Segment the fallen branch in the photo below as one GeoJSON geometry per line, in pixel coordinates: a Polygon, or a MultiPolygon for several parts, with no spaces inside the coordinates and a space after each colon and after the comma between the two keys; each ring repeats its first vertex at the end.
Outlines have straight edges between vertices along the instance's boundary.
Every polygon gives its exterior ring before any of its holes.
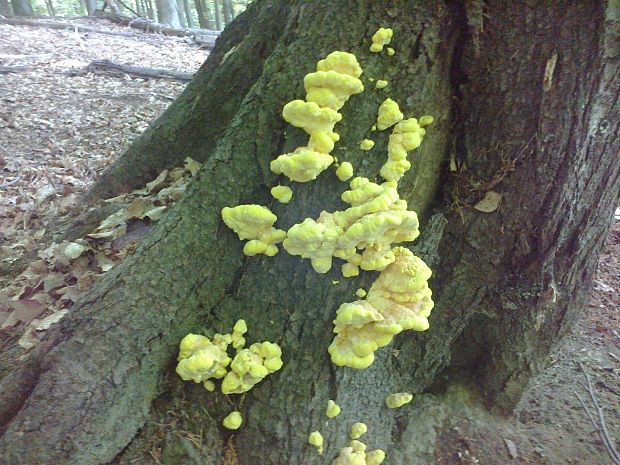
{"type": "Polygon", "coordinates": [[[575,394],[599,436],[614,465],[620,465],[620,455],[616,449],[614,444],[609,435],[606,425],[603,411],[599,405],[591,381],[590,377],[582,363],[580,361],[579,366],[585,376],[586,384],[580,381],[579,383],[588,393],[597,413],[598,421],[594,418],[594,416],[580,395],[575,390],[575,394]]]}
{"type": "Polygon", "coordinates": [[[19,18],[0,18],[0,24],[5,24],[17,26],[42,27],[55,29],[70,30],[85,33],[93,33],[126,37],[133,37],[136,35],[129,32],[117,31],[113,31],[74,24],[48,21],[37,21],[19,18]]]}
{"type": "Polygon", "coordinates": [[[0,74],[3,74],[16,73],[24,71],[28,69],[28,67],[24,66],[12,66],[14,67],[6,66],[0,66],[0,74]]]}
{"type": "Polygon", "coordinates": [[[108,60],[97,60],[92,62],[84,68],[70,70],[66,73],[70,76],[79,76],[90,73],[101,75],[128,75],[134,77],[152,79],[164,79],[184,82],[188,82],[193,78],[193,73],[188,73],[178,72],[162,69],[154,69],[131,66],[123,65],[112,62],[108,60]]]}
{"type": "Polygon", "coordinates": [[[158,23],[146,18],[132,18],[113,14],[109,14],[97,11],[94,17],[99,18],[106,19],[112,22],[147,32],[158,33],[170,36],[184,37],[188,37],[195,42],[206,48],[213,48],[216,40],[220,33],[217,31],[202,29],[188,29],[184,30],[172,28],[164,24],[158,23]]]}

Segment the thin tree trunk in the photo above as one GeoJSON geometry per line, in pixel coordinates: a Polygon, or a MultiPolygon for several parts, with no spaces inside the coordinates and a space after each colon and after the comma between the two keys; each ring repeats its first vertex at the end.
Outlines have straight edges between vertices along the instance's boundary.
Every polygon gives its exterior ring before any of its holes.
{"type": "Polygon", "coordinates": [[[56,16],[56,14],[53,5],[52,0],[45,0],[46,5],[48,13],[48,15],[52,17],[56,16]]]}
{"type": "MultiPolygon", "coordinates": [[[[582,307],[620,189],[619,55],[614,53],[617,18],[600,2],[515,2],[509,11],[501,4],[485,3],[485,29],[475,27],[460,3],[390,1],[389,12],[383,2],[343,0],[342,11],[352,12],[345,27],[330,1],[259,0],[225,30],[208,60],[183,94],[128,152],[125,166],[141,176],[170,152],[201,153],[205,165],[184,196],[134,252],[79,302],[28,359],[0,383],[0,424],[7,428],[0,440],[0,455],[9,463],[222,463],[274,465],[317,463],[316,451],[306,445],[308,433],[320,428],[326,439],[323,461],[330,462],[345,442],[352,422],[367,422],[371,446],[385,448],[390,464],[432,464],[434,436],[441,427],[442,412],[424,412],[422,405],[410,414],[383,408],[385,394],[403,390],[420,394],[437,383],[448,368],[454,381],[475,380],[490,402],[507,408],[517,399],[527,378],[541,366],[551,346],[582,307]],[[386,95],[375,90],[366,76],[387,78],[393,86],[391,94],[408,114],[436,116],[420,149],[410,156],[414,167],[398,186],[402,196],[422,219],[422,236],[413,247],[433,268],[432,288],[436,302],[428,332],[401,335],[365,370],[335,368],[327,355],[335,309],[376,278],[373,272],[345,281],[336,268],[326,275],[316,274],[307,263],[282,251],[274,257],[244,257],[238,237],[221,224],[221,207],[247,203],[269,204],[278,216],[278,225],[287,228],[305,216],[340,207],[339,195],[346,187],[329,171],[310,184],[295,184],[295,197],[287,206],[272,203],[268,189],[282,181],[268,169],[273,156],[308,141],[302,131],[286,126],[280,116],[283,103],[300,96],[304,74],[315,69],[317,59],[346,45],[361,58],[367,91],[351,99],[342,111],[341,156],[358,168],[358,175],[376,177],[383,157],[370,157],[355,148],[376,121],[376,108],[386,95]],[[179,339],[189,331],[227,331],[238,317],[246,320],[254,339],[276,341],[283,347],[285,366],[239,400],[179,380],[173,372],[179,339]],[[385,68],[386,56],[370,55],[367,42],[380,24],[395,28],[393,67],[385,68]],[[220,420],[234,408],[241,408],[246,422],[234,435],[220,431],[220,420]],[[490,213],[469,207],[491,190],[502,195],[501,206],[490,213]],[[328,398],[342,406],[341,416],[326,425],[324,411],[328,398]],[[453,152],[462,171],[453,177],[445,169],[453,152]],[[559,67],[544,74],[556,52],[559,67]],[[221,95],[225,84],[233,98],[229,104],[221,95]],[[151,457],[149,451],[160,451],[162,460],[151,457]],[[128,446],[139,428],[143,432],[128,446]]],[[[119,191],[124,184],[115,183],[107,192],[119,191]]]]}
{"type": "Polygon", "coordinates": [[[219,0],[213,0],[213,11],[214,11],[213,15],[215,19],[216,30],[220,30],[221,31],[223,29],[221,19],[221,15],[220,4],[219,0]]]}
{"type": "Polygon", "coordinates": [[[193,0],[197,11],[199,26],[208,30],[211,25],[207,15],[208,12],[204,6],[202,0],[193,0]]]}
{"type": "Polygon", "coordinates": [[[158,19],[160,23],[166,24],[173,28],[180,29],[182,28],[181,20],[180,19],[178,6],[176,0],[156,0],[158,19]]]}
{"type": "Polygon", "coordinates": [[[175,0],[175,5],[180,22],[183,29],[187,27],[187,22],[185,16],[184,18],[183,0],[175,0]]]}
{"type": "Polygon", "coordinates": [[[11,5],[8,0],[0,0],[0,15],[7,17],[13,16],[13,11],[11,5]]]}
{"type": "Polygon", "coordinates": [[[144,17],[145,15],[145,13],[142,7],[141,1],[139,0],[135,0],[135,7],[139,17],[144,17]]]}
{"type": "Polygon", "coordinates": [[[224,19],[224,24],[227,25],[231,22],[233,18],[233,14],[231,0],[222,0],[222,4],[224,19]]]}
{"type": "Polygon", "coordinates": [[[194,23],[192,15],[191,7],[189,1],[190,0],[180,0],[182,1],[186,19],[187,20],[187,24],[189,28],[193,28],[194,27],[194,23]]]}
{"type": "Polygon", "coordinates": [[[148,16],[149,19],[154,20],[155,20],[155,12],[154,12],[152,0],[145,0],[146,4],[146,8],[148,16]]]}
{"type": "Polygon", "coordinates": [[[97,8],[97,0],[83,0],[85,6],[87,11],[88,16],[92,16],[94,15],[97,8]]]}
{"type": "Polygon", "coordinates": [[[35,16],[34,11],[30,2],[30,0],[11,0],[13,12],[16,16],[35,16]]]}

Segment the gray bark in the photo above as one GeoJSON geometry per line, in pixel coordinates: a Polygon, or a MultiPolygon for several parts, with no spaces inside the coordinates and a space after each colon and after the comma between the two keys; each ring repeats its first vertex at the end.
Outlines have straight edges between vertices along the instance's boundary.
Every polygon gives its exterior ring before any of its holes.
{"type": "Polygon", "coordinates": [[[33,16],[35,15],[31,4],[29,0],[11,0],[13,12],[16,16],[33,16]]]}
{"type": "Polygon", "coordinates": [[[86,7],[87,12],[88,16],[92,16],[94,15],[97,8],[97,0],[83,0],[86,7]]]}
{"type": "MultiPolygon", "coordinates": [[[[508,410],[533,372],[541,368],[551,344],[561,336],[582,307],[620,189],[619,61],[614,32],[619,20],[602,2],[555,2],[551,7],[534,0],[510,4],[485,3],[484,29],[457,3],[394,1],[388,11],[381,2],[347,0],[342,10],[355,13],[345,29],[328,0],[308,2],[258,1],[226,29],[208,61],[178,100],[126,156],[130,167],[166,164],[148,149],[160,142],[186,150],[199,140],[205,166],[184,197],[124,263],[110,272],[72,311],[23,364],[0,382],[0,422],[6,430],[0,440],[0,456],[14,463],[154,463],[148,451],[161,451],[162,463],[315,464],[317,453],[306,445],[308,432],[321,428],[326,440],[325,461],[330,461],[345,442],[351,422],[364,421],[369,425],[369,446],[385,448],[391,464],[423,464],[432,462],[433,425],[405,412],[386,411],[381,402],[388,393],[403,390],[420,393],[436,385],[447,372],[455,382],[472,376],[491,403],[508,410]],[[326,356],[335,309],[359,287],[368,288],[376,273],[345,281],[336,269],[325,275],[315,274],[308,263],[282,252],[273,258],[244,257],[239,239],[220,222],[220,208],[245,202],[271,205],[283,229],[305,217],[338,208],[343,185],[329,172],[310,184],[296,185],[293,202],[285,206],[272,204],[268,189],[280,181],[267,168],[273,156],[308,141],[302,131],[287,127],[279,117],[283,103],[301,95],[303,76],[328,52],[345,47],[360,56],[366,76],[387,78],[393,86],[390,96],[401,102],[408,114],[432,114],[437,117],[399,190],[424,221],[415,250],[431,264],[436,305],[427,333],[400,335],[367,370],[336,369],[326,356]],[[173,372],[177,344],[184,334],[206,328],[225,332],[239,317],[247,320],[252,339],[276,341],[283,346],[285,366],[246,395],[241,408],[247,423],[233,435],[220,429],[220,421],[233,407],[224,396],[179,380],[173,372]],[[390,24],[396,30],[394,61],[368,53],[368,39],[379,25],[390,24]],[[502,194],[501,208],[489,214],[471,208],[490,188],[502,194]],[[242,96],[214,104],[222,78],[231,86],[237,78],[242,96]],[[325,427],[324,408],[329,397],[338,401],[344,412],[325,427]],[[543,80],[546,64],[556,51],[559,59],[551,80],[543,80]],[[455,177],[445,168],[452,153],[462,169],[455,177]],[[242,62],[250,70],[239,80],[242,62]],[[127,447],[139,428],[143,432],[127,447]]],[[[361,176],[375,176],[384,159],[354,149],[375,120],[377,107],[386,94],[369,89],[344,107],[340,145],[350,148],[340,156],[353,163],[361,176]]],[[[109,189],[121,191],[124,184],[108,174],[109,189]]]]}
{"type": "Polygon", "coordinates": [[[156,0],[158,19],[160,23],[166,24],[173,28],[178,29],[182,29],[182,24],[179,15],[178,7],[175,0],[156,0]]]}
{"type": "Polygon", "coordinates": [[[0,15],[7,17],[12,16],[13,16],[13,11],[11,5],[8,0],[0,0],[0,15]]]}
{"type": "Polygon", "coordinates": [[[223,29],[221,16],[221,10],[220,1],[218,0],[213,0],[213,15],[215,19],[216,28],[217,30],[221,30],[223,29]]]}
{"type": "Polygon", "coordinates": [[[187,23],[187,24],[189,28],[193,28],[194,26],[194,22],[192,17],[192,13],[190,5],[189,0],[182,0],[184,10],[187,23]]]}
{"type": "Polygon", "coordinates": [[[232,5],[231,0],[222,0],[222,5],[224,20],[224,24],[227,25],[232,21],[233,17],[233,9],[232,5]]]}

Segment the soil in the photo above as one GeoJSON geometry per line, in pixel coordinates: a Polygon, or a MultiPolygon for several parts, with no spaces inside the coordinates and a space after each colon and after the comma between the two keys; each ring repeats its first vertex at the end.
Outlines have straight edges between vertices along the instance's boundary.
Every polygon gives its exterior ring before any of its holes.
{"type": "MultiPolygon", "coordinates": [[[[184,84],[172,81],[89,75],[70,78],[65,73],[71,69],[84,67],[92,60],[108,59],[120,64],[194,72],[206,58],[207,52],[185,39],[142,33],[99,20],[72,19],[73,23],[133,33],[132,38],[21,26],[0,25],[0,66],[26,66],[24,70],[0,76],[0,262],[13,263],[29,250],[46,246],[40,243],[46,232],[74,209],[80,193],[158,116],[183,89],[184,84]]],[[[555,349],[547,369],[534,379],[512,416],[507,418],[488,412],[469,390],[455,386],[442,398],[424,395],[420,405],[442,401],[448,405],[448,419],[437,433],[438,437],[435,459],[436,464],[493,464],[606,465],[612,462],[577,396],[594,412],[588,393],[582,384],[585,380],[580,363],[591,378],[596,397],[603,410],[610,438],[619,449],[620,431],[620,213],[618,209],[599,267],[590,303],[572,330],[555,349]]],[[[6,276],[0,276],[0,289],[11,281],[6,276]]],[[[15,339],[5,334],[5,341],[15,339]]]]}

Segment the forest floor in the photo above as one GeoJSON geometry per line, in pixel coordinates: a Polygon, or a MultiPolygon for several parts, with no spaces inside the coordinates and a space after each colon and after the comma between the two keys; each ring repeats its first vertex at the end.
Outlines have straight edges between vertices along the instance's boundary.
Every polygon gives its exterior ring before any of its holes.
{"type": "MultiPolygon", "coordinates": [[[[133,31],[132,38],[41,28],[0,25],[0,67],[25,67],[14,73],[0,74],[0,353],[20,341],[22,351],[37,343],[37,336],[60,319],[77,295],[91,285],[99,274],[108,270],[123,254],[96,253],[97,271],[89,274],[83,270],[93,262],[92,256],[79,272],[67,277],[65,262],[51,260],[48,235],[76,208],[80,193],[166,108],[185,86],[180,82],[92,75],[69,77],[66,72],[87,66],[93,60],[107,59],[120,64],[188,72],[195,72],[209,54],[187,40],[133,31]],[[17,276],[4,272],[32,250],[39,250],[36,266],[17,276]]],[[[578,383],[585,378],[579,367],[580,362],[589,374],[612,439],[620,440],[620,215],[618,211],[599,265],[591,302],[575,326],[554,351],[549,367],[534,379],[511,419],[488,413],[475,401],[453,411],[458,414],[439,434],[436,462],[440,464],[491,464],[605,465],[612,463],[575,393],[593,409],[586,390],[578,383]]],[[[74,23],[127,32],[127,28],[97,20],[73,19],[74,23]]],[[[67,257],[75,254],[75,246],[63,249],[67,257]]]]}

